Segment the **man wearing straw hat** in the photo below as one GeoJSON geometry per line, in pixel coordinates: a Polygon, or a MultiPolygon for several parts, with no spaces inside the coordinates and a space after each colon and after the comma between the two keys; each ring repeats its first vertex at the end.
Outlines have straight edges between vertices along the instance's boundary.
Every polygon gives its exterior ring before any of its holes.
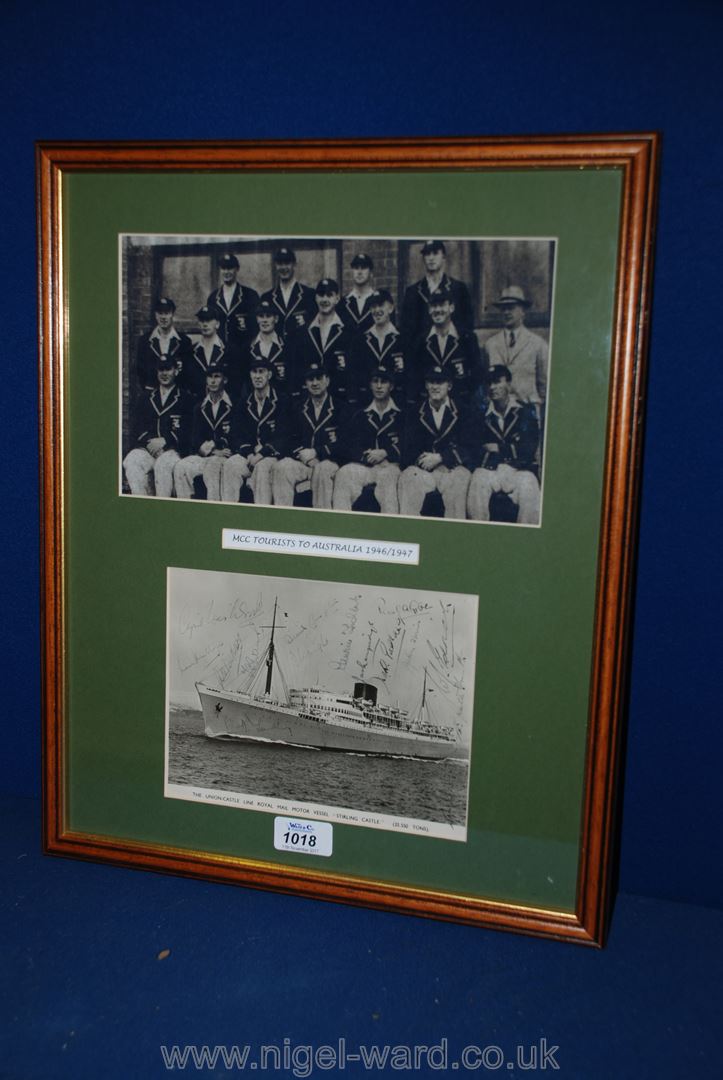
{"type": "Polygon", "coordinates": [[[534,405],[541,422],[547,392],[548,346],[544,339],[527,328],[524,323],[526,314],[531,305],[522,288],[515,284],[503,289],[494,305],[501,313],[503,326],[501,330],[489,338],[484,346],[489,362],[489,368],[500,365],[507,367],[512,375],[512,391],[519,402],[534,405]]]}

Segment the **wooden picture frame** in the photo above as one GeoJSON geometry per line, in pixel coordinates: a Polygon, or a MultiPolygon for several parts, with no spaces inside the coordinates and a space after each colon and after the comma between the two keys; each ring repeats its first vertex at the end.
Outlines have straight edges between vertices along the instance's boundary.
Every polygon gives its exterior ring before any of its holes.
{"type": "MultiPolygon", "coordinates": [[[[629,644],[659,137],[648,134],[244,143],[44,143],[37,146],[39,245],[43,637],[44,839],[45,851],[597,945],[603,944],[611,902],[617,794],[629,644]],[[494,267],[491,243],[554,238],[554,326],[545,435],[544,514],[536,529],[474,528],[472,523],[254,506],[124,498],[118,450],[127,420],[131,340],[127,262],[119,255],[118,236],[191,237],[186,255],[222,247],[261,252],[297,238],[338,238],[335,266],[347,274],[345,238],[387,238],[390,253],[430,235],[468,244],[479,275],[494,267]],[[167,797],[166,664],[175,566],[203,574],[236,574],[244,589],[265,578],[264,618],[282,579],[321,583],[332,598],[350,584],[376,597],[395,589],[475,597],[476,672],[465,668],[471,732],[463,842],[362,826],[333,813],[334,853],[327,861],[274,849],[268,812],[167,797]],[[419,562],[404,566],[223,549],[221,532],[244,530],[418,545],[419,562]]],[[[474,331],[483,346],[496,325],[494,309],[478,300],[474,331]]],[[[148,280],[161,287],[157,259],[148,280]]]]}

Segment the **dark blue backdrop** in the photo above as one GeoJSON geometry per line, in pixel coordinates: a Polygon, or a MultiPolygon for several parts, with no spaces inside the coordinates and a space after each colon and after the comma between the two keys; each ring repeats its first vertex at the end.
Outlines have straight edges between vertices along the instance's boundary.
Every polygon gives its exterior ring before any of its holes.
{"type": "Polygon", "coordinates": [[[658,235],[620,881],[626,892],[717,905],[721,897],[721,859],[715,854],[721,811],[721,730],[717,691],[721,592],[716,555],[720,526],[720,427],[723,363],[719,341],[721,121],[720,45],[723,14],[718,3],[572,5],[561,3],[401,2],[352,5],[288,2],[209,5],[108,0],[105,5],[4,2],[0,16],[3,34],[4,140],[2,239],[3,368],[2,427],[5,463],[2,547],[7,556],[2,582],[4,682],[2,790],[33,795],[39,789],[38,642],[34,141],[38,139],[207,139],[581,132],[660,129],[665,137],[658,235]]]}

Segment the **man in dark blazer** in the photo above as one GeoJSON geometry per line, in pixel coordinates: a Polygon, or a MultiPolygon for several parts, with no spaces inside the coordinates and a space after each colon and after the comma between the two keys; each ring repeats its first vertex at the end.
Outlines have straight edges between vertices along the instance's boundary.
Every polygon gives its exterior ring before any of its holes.
{"type": "Polygon", "coordinates": [[[261,301],[272,305],[277,315],[277,331],[280,337],[285,340],[292,334],[306,328],[317,313],[314,290],[309,286],[298,281],[296,277],[297,258],[292,248],[282,247],[275,252],[273,258],[277,280],[274,288],[262,294],[261,301]]]}
{"type": "Polygon", "coordinates": [[[278,333],[279,316],[277,308],[268,299],[261,299],[257,311],[257,317],[259,332],[249,348],[245,364],[245,382],[248,378],[248,374],[256,364],[262,361],[269,363],[273,374],[273,384],[276,390],[289,395],[291,390],[290,351],[282,335],[278,333]]]}
{"type": "Polygon", "coordinates": [[[205,305],[196,312],[200,330],[199,340],[193,345],[190,358],[181,372],[181,383],[192,396],[195,401],[200,401],[207,393],[206,379],[208,368],[226,364],[227,349],[219,334],[219,320],[217,308],[205,305]]]}
{"type": "Polygon", "coordinates": [[[469,404],[483,380],[483,365],[476,335],[472,330],[460,329],[457,323],[456,310],[451,291],[444,286],[429,296],[428,307],[430,328],[420,340],[412,354],[409,375],[410,399],[424,396],[423,372],[431,366],[439,366],[450,376],[453,397],[460,404],[469,404]]]}
{"type": "Polygon", "coordinates": [[[381,512],[387,514],[399,514],[399,505],[397,489],[404,438],[404,414],[392,396],[394,377],[392,369],[380,364],[371,372],[370,383],[372,401],[368,406],[353,413],[343,429],[341,456],[346,463],[341,467],[334,480],[333,509],[349,512],[366,487],[372,487],[381,512]]]}
{"type": "Polygon", "coordinates": [[[404,467],[399,483],[400,513],[404,515],[420,515],[426,495],[436,490],[440,492],[444,509],[444,516],[448,518],[465,518],[467,493],[470,477],[470,455],[471,415],[451,397],[452,379],[448,372],[436,364],[425,373],[426,398],[422,403],[411,406],[407,417],[403,458],[404,467]]]}
{"type": "Polygon", "coordinates": [[[154,389],[145,391],[135,404],[133,420],[134,446],[125,457],[123,465],[131,493],[135,495],[153,495],[169,498],[174,494],[173,471],[176,464],[189,450],[191,428],[192,398],[176,384],[180,365],[172,355],[162,354],[156,357],[156,385],[154,389]],[[151,485],[151,474],[153,478],[153,489],[151,485]]]}
{"type": "Polygon", "coordinates": [[[174,325],[176,306],[170,297],[161,297],[155,302],[154,311],[156,326],[139,338],[136,355],[136,371],[137,385],[140,390],[150,391],[157,388],[156,373],[156,362],[160,356],[172,358],[176,364],[179,377],[182,377],[183,367],[189,360],[192,348],[191,339],[185,334],[178,331],[174,325]]]}
{"type": "Polygon", "coordinates": [[[269,358],[258,357],[252,363],[250,371],[252,390],[245,401],[236,405],[232,441],[232,454],[225,462],[222,469],[221,490],[222,501],[235,503],[239,501],[242,486],[245,482],[254,495],[254,504],[270,505],[272,501],[272,471],[274,463],[284,457],[289,437],[289,402],[274,386],[273,362],[269,358]]]}
{"type": "Polygon", "coordinates": [[[428,240],[420,248],[425,267],[425,276],[407,288],[404,295],[401,311],[401,332],[405,340],[414,344],[428,332],[431,324],[428,305],[431,294],[439,290],[448,292],[454,305],[456,316],[456,326],[459,331],[473,330],[473,310],[469,290],[464,283],[446,274],[446,248],[442,240],[428,240]]]}
{"type": "Polygon", "coordinates": [[[194,406],[191,431],[191,454],[177,463],[174,469],[174,481],[178,498],[191,498],[195,479],[200,476],[204,481],[208,501],[221,501],[221,475],[225,460],[231,456],[233,412],[232,402],[226,391],[226,375],[224,366],[219,363],[209,364],[206,373],[206,397],[194,406]]]}
{"type": "Polygon", "coordinates": [[[508,495],[518,509],[517,520],[518,524],[539,524],[540,512],[540,490],[535,463],[539,440],[539,427],[535,407],[517,400],[512,391],[512,374],[505,365],[494,365],[489,373],[488,404],[477,436],[474,462],[477,466],[472,474],[468,492],[468,514],[473,520],[490,521],[490,496],[500,492],[508,495]]]}
{"type": "Polygon", "coordinates": [[[359,380],[360,400],[365,403],[369,397],[369,381],[373,372],[381,365],[392,373],[395,387],[395,402],[400,406],[405,403],[407,371],[406,350],[400,334],[392,319],[394,304],[391,293],[385,289],[378,289],[372,295],[368,303],[373,325],[357,338],[353,347],[353,367],[359,380]]]}
{"type": "Polygon", "coordinates": [[[339,468],[340,440],[345,418],[344,411],[330,392],[330,378],[323,364],[317,360],[309,364],[303,374],[305,391],[304,400],[293,407],[288,455],[274,465],[272,476],[273,503],[277,506],[292,506],[297,486],[310,485],[312,493],[312,503],[315,508],[331,509],[334,477],[339,468]]]}
{"type": "Polygon", "coordinates": [[[372,323],[370,304],[374,290],[371,279],[374,266],[373,261],[368,254],[361,252],[354,255],[350,262],[353,284],[352,290],[344,296],[338,308],[338,312],[348,329],[355,335],[362,335],[371,327],[372,323]]]}
{"type": "Polygon", "coordinates": [[[339,286],[333,278],[322,278],[315,288],[316,315],[309,326],[289,340],[289,350],[292,356],[292,385],[294,392],[299,393],[305,372],[312,364],[323,365],[330,380],[330,391],[340,403],[355,403],[358,389],[358,382],[353,369],[353,336],[339,315],[337,309],[339,302],[339,286]]]}
{"type": "Polygon", "coordinates": [[[221,285],[210,293],[207,300],[207,306],[217,308],[219,320],[219,334],[227,349],[226,364],[231,365],[238,363],[245,348],[255,336],[258,329],[255,314],[259,299],[258,292],[238,280],[239,261],[235,254],[227,253],[219,258],[218,265],[221,276],[221,285]]]}

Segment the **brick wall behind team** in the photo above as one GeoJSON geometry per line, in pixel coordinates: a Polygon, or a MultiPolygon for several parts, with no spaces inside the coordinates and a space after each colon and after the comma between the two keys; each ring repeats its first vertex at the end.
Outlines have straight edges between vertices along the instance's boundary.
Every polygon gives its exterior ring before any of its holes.
{"type": "MultiPolygon", "coordinates": [[[[128,283],[127,300],[128,335],[132,342],[153,323],[153,302],[158,295],[171,295],[177,304],[176,322],[179,328],[192,335],[197,329],[196,310],[220,283],[216,262],[219,255],[228,250],[238,256],[241,266],[238,278],[261,293],[274,285],[273,251],[284,238],[252,241],[233,240],[198,243],[168,243],[162,238],[136,238],[126,242],[128,283]]],[[[552,247],[547,241],[448,241],[447,272],[470,285],[477,328],[484,332],[500,324],[492,302],[504,286],[517,283],[527,290],[533,302],[528,324],[543,333],[549,325],[552,287],[552,247]]],[[[338,279],[343,294],[352,289],[351,259],[360,252],[366,252],[374,262],[373,281],[376,287],[388,288],[400,304],[405,287],[424,275],[418,241],[375,239],[312,240],[293,240],[298,260],[297,277],[312,286],[324,275],[338,279]]]]}

